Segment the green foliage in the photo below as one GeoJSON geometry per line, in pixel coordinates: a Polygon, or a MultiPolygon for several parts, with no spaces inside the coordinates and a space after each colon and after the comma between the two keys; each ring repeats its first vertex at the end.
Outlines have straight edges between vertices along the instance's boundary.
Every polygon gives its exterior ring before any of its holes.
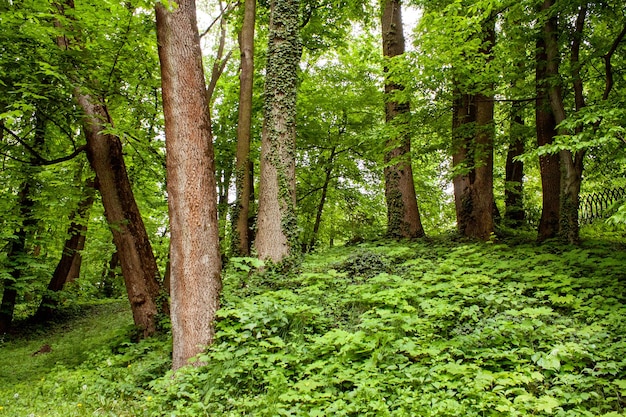
{"type": "MultiPolygon", "coordinates": [[[[32,371],[26,385],[4,372],[0,382],[0,415],[96,415],[195,416],[199,415],[254,416],[301,415],[387,416],[612,416],[623,415],[626,347],[624,340],[624,268],[626,257],[622,241],[589,240],[580,247],[495,243],[478,245],[433,238],[427,242],[362,244],[358,249],[343,247],[307,256],[298,274],[250,273],[251,259],[238,258],[224,275],[224,291],[215,344],[197,358],[208,366],[183,368],[174,375],[169,372],[169,341],[153,338],[134,345],[113,325],[97,344],[83,325],[74,324],[74,333],[86,332],[79,361],[67,361],[72,355],[67,343],[59,347],[56,367],[48,361],[45,380],[32,371]]],[[[4,355],[22,356],[37,349],[42,340],[54,341],[41,332],[27,341],[5,340],[1,348],[4,355]]],[[[32,363],[41,363],[46,357],[39,354],[32,363]]]]}

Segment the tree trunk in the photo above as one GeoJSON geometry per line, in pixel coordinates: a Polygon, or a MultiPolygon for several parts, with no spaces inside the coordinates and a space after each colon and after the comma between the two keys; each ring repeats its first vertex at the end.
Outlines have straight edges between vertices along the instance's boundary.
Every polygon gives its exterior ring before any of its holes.
{"type": "MultiPolygon", "coordinates": [[[[159,277],[157,265],[145,227],[135,200],[123,157],[122,146],[119,137],[105,132],[107,127],[112,124],[106,106],[76,87],[74,91],[75,99],[85,115],[83,123],[86,139],[87,158],[96,175],[96,183],[101,196],[106,218],[112,232],[114,242],[120,257],[120,262],[135,325],[141,329],[143,338],[155,333],[157,329],[157,313],[168,313],[167,302],[157,302],[160,292],[159,277]]],[[[69,49],[72,41],[66,37],[57,37],[57,45],[62,49],[69,49]]],[[[64,6],[60,3],[54,3],[60,14],[64,14],[64,6]]],[[[73,0],[66,0],[65,5],[74,8],[73,0]]],[[[54,24],[60,26],[59,21],[54,24]]]]}
{"type": "Polygon", "coordinates": [[[108,118],[108,113],[104,105],[94,103],[90,96],[77,91],[76,98],[86,116],[84,127],[87,139],[87,155],[92,168],[96,174],[97,187],[101,195],[107,221],[110,227],[117,250],[135,325],[141,329],[143,337],[148,337],[157,331],[157,313],[167,313],[167,306],[158,302],[160,290],[158,269],[147,233],[133,194],[123,157],[121,140],[116,136],[103,132],[105,121],[111,122],[108,118]]]}
{"type": "Polygon", "coordinates": [[[523,206],[523,182],[524,170],[523,162],[515,159],[524,153],[524,138],[522,130],[524,125],[519,102],[514,102],[512,108],[510,134],[510,141],[506,159],[505,174],[505,220],[507,224],[513,227],[521,226],[525,218],[525,214],[523,206]]]}
{"type": "MultiPolygon", "coordinates": [[[[559,152],[561,168],[560,212],[559,235],[571,244],[579,244],[579,226],[578,219],[579,197],[582,179],[582,156],[576,158],[570,150],[564,149],[559,152]]],[[[557,17],[553,16],[545,21],[543,31],[546,48],[546,76],[551,80],[548,90],[551,108],[554,115],[557,126],[567,118],[562,95],[559,72],[560,58],[558,44],[558,26],[557,17]]],[[[554,0],[544,0],[543,10],[547,10],[554,5],[554,0]]],[[[578,22],[576,36],[580,36],[584,23],[584,14],[582,20],[578,22]]],[[[578,105],[585,105],[580,102],[583,92],[578,92],[575,98],[578,105]]],[[[580,44],[575,41],[572,56],[575,60],[578,53],[576,46],[580,44]]],[[[581,79],[574,77],[575,86],[581,79]]],[[[559,134],[568,134],[565,130],[559,134]]],[[[574,62],[575,68],[578,63],[574,62]]]]}
{"type": "Polygon", "coordinates": [[[189,359],[200,353],[205,347],[213,342],[215,333],[214,323],[219,304],[219,296],[221,289],[221,263],[213,148],[201,51],[196,19],[196,6],[194,0],[181,0],[173,10],[161,4],[156,4],[157,30],[161,68],[163,103],[165,119],[168,205],[170,220],[170,279],[173,346],[173,369],[177,369],[187,364],[189,359]]]}
{"type": "MultiPolygon", "coordinates": [[[[8,243],[7,264],[9,268],[8,275],[3,281],[3,295],[0,304],[0,335],[8,332],[12,324],[18,294],[17,287],[27,266],[27,237],[31,234],[37,223],[33,215],[33,207],[35,203],[31,195],[32,189],[37,187],[34,177],[37,170],[30,166],[24,166],[24,172],[25,178],[22,182],[18,197],[18,202],[21,222],[20,226],[8,243]]],[[[34,120],[35,118],[33,149],[38,150],[42,147],[45,141],[45,123],[41,117],[39,111],[35,111],[34,120]]],[[[4,131],[1,124],[0,131],[4,131]]]]}
{"type": "Polygon", "coordinates": [[[473,148],[472,139],[475,126],[475,109],[473,96],[461,93],[459,88],[455,88],[453,104],[452,131],[453,150],[452,163],[455,174],[453,181],[457,227],[460,234],[465,236],[467,226],[472,220],[472,208],[471,189],[474,177],[473,162],[473,148]]]}
{"type": "Polygon", "coordinates": [[[61,258],[48,285],[47,290],[43,297],[35,316],[40,320],[46,320],[51,316],[58,304],[58,300],[55,294],[63,289],[64,285],[78,278],[80,271],[80,267],[82,260],[81,252],[84,248],[85,242],[85,236],[87,229],[88,213],[94,201],[94,182],[90,180],[85,186],[83,191],[84,195],[80,202],[76,211],[71,215],[72,220],[67,233],[68,237],[65,242],[63,249],[61,258]]]}
{"type": "Polygon", "coordinates": [[[255,244],[259,258],[278,264],[294,254],[298,240],[297,220],[295,210],[295,151],[296,117],[297,74],[301,51],[299,36],[299,0],[272,0],[271,7],[268,54],[265,88],[265,117],[262,135],[259,196],[258,229],[255,244]]]}
{"type": "MultiPolygon", "coordinates": [[[[385,96],[387,97],[385,105],[386,123],[391,126],[391,130],[401,132],[387,140],[384,160],[385,194],[387,206],[387,235],[396,238],[415,238],[424,236],[424,232],[421,222],[416,196],[412,169],[410,145],[411,140],[408,121],[410,110],[408,101],[401,102],[391,99],[396,91],[403,90],[404,86],[389,80],[385,80],[385,96]]],[[[402,28],[401,6],[399,0],[385,0],[383,4],[383,12],[381,22],[382,32],[383,54],[387,59],[404,54],[405,50],[405,43],[402,28]]]]}
{"type": "MultiPolygon", "coordinates": [[[[542,211],[538,231],[538,241],[543,241],[557,236],[559,229],[561,176],[560,159],[558,155],[545,154],[539,157],[541,182],[542,186],[542,211]]],[[[536,120],[537,146],[541,146],[552,143],[556,134],[556,121],[550,103],[548,92],[550,82],[548,70],[548,59],[545,36],[541,34],[537,39],[536,56],[536,93],[537,97],[535,106],[536,120]]],[[[542,12],[550,7],[549,1],[545,1],[542,7],[542,12]]]]}
{"type": "Polygon", "coordinates": [[[32,214],[32,210],[34,203],[31,197],[30,192],[31,185],[28,179],[23,182],[19,195],[18,202],[20,209],[20,214],[22,219],[22,225],[15,233],[14,237],[9,241],[7,256],[7,263],[9,266],[8,276],[3,280],[3,296],[0,305],[0,335],[7,333],[11,327],[18,293],[16,286],[19,282],[26,264],[26,241],[28,230],[32,228],[35,224],[32,214]]]}
{"type": "Polygon", "coordinates": [[[248,223],[250,209],[251,189],[252,188],[249,156],[250,150],[252,118],[253,79],[254,73],[254,32],[256,16],[256,0],[245,0],[243,24],[239,39],[241,61],[238,124],[237,129],[236,178],[236,199],[233,217],[234,231],[232,241],[232,248],[234,253],[241,256],[248,256],[250,252],[250,237],[248,223]]]}
{"type": "Polygon", "coordinates": [[[331,182],[334,159],[337,153],[337,146],[332,146],[331,153],[327,161],[323,186],[322,187],[322,192],[316,213],[316,218],[314,224],[311,238],[308,246],[307,251],[311,251],[315,246],[317,242],[317,237],[321,223],[322,216],[324,207],[326,201],[328,189],[331,182]]]}
{"type": "MultiPolygon", "coordinates": [[[[495,206],[493,194],[493,174],[494,102],[492,90],[492,85],[488,84],[481,89],[486,92],[473,95],[462,93],[458,85],[456,89],[453,110],[453,167],[459,170],[453,181],[455,192],[455,201],[457,216],[457,224],[459,231],[463,236],[485,240],[489,240],[494,230],[494,218],[495,206]]],[[[490,61],[495,39],[495,31],[493,23],[485,23],[483,29],[483,43],[479,52],[485,57],[485,62],[490,61]]]]}

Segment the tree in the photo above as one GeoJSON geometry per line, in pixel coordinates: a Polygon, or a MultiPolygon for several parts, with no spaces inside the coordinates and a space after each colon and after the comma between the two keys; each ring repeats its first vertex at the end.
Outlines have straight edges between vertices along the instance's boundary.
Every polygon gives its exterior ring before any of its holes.
{"type": "MultiPolygon", "coordinates": [[[[160,292],[159,273],[148,235],[134,196],[124,160],[121,140],[118,136],[110,132],[115,128],[104,98],[96,98],[87,92],[90,86],[77,84],[74,88],[73,96],[84,115],[83,128],[85,134],[87,158],[96,175],[97,188],[101,195],[106,217],[112,232],[114,242],[117,248],[135,325],[141,329],[144,338],[157,332],[158,313],[167,313],[167,304],[159,299],[160,292]]],[[[74,48],[84,47],[73,38],[74,32],[62,26],[58,19],[55,24],[63,31],[63,36],[57,36],[57,44],[62,52],[71,55],[74,48]]],[[[74,8],[73,0],[67,0],[66,5],[56,4],[59,19],[66,18],[65,7],[74,8]]],[[[68,21],[70,25],[75,18],[71,17],[68,21]]]]}
{"type": "MultiPolygon", "coordinates": [[[[458,231],[464,236],[488,240],[494,231],[493,163],[494,109],[493,84],[486,70],[488,63],[491,59],[495,42],[495,17],[487,13],[483,18],[481,30],[477,35],[480,40],[477,55],[481,68],[487,74],[478,79],[462,72],[456,74],[453,110],[453,167],[457,172],[453,180],[458,231]],[[466,76],[470,81],[460,79],[466,76]]],[[[467,70],[463,68],[459,71],[467,70]]]]}
{"type": "Polygon", "coordinates": [[[278,263],[295,254],[298,240],[297,221],[295,210],[295,154],[297,75],[301,52],[299,37],[299,0],[272,0],[271,5],[265,92],[264,125],[262,134],[260,172],[258,226],[255,245],[260,259],[278,263]]]}
{"type": "MultiPolygon", "coordinates": [[[[386,142],[386,149],[384,161],[385,191],[388,223],[387,228],[387,234],[395,238],[413,238],[422,237],[424,233],[420,218],[414,184],[410,148],[411,138],[409,129],[408,118],[410,114],[409,104],[406,99],[399,100],[396,93],[405,88],[387,74],[385,85],[385,110],[386,120],[392,132],[386,142]]],[[[382,32],[383,54],[388,59],[404,55],[404,37],[402,27],[401,6],[399,0],[384,0],[381,22],[382,32]]],[[[388,67],[385,72],[389,72],[388,67]]]]}
{"type": "Polygon", "coordinates": [[[215,331],[214,325],[215,315],[219,307],[219,296],[221,289],[221,264],[214,161],[209,112],[196,17],[195,0],[181,0],[174,9],[160,3],[156,5],[156,21],[162,79],[163,109],[165,118],[167,185],[170,221],[170,266],[171,310],[173,345],[173,370],[185,365],[187,361],[213,342],[215,331]]]}
{"type": "Polygon", "coordinates": [[[236,193],[235,209],[233,215],[234,219],[233,250],[240,255],[250,255],[251,239],[249,228],[250,208],[250,200],[254,197],[250,153],[254,65],[254,34],[256,11],[256,0],[244,0],[244,14],[242,28],[239,37],[239,43],[241,60],[240,67],[240,85],[237,133],[236,178],[236,193]]]}

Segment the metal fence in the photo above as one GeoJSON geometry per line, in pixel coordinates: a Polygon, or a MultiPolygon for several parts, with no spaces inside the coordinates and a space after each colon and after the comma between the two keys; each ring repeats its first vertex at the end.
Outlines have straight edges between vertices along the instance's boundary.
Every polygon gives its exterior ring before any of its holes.
{"type": "Polygon", "coordinates": [[[622,187],[618,188],[608,189],[598,192],[580,196],[579,213],[579,224],[588,224],[597,219],[609,217],[614,211],[610,210],[615,203],[626,198],[626,187],[622,187]]]}

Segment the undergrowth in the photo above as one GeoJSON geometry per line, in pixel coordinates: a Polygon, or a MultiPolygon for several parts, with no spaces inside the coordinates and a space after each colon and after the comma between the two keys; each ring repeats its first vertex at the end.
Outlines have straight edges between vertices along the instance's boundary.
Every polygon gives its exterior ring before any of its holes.
{"type": "MultiPolygon", "coordinates": [[[[135,343],[124,342],[124,324],[111,319],[110,312],[96,320],[108,337],[82,347],[81,363],[57,361],[40,366],[46,376],[30,372],[22,380],[6,372],[9,366],[0,367],[0,415],[67,416],[472,416],[624,416],[626,385],[626,306],[626,253],[619,243],[591,240],[579,247],[525,244],[451,242],[447,240],[432,239],[413,243],[371,243],[309,255],[299,270],[284,276],[269,271],[255,274],[235,262],[226,271],[216,342],[200,359],[206,367],[182,369],[173,376],[169,371],[170,341],[162,337],[135,343]]],[[[17,364],[47,360],[45,355],[29,356],[45,338],[41,335],[0,342],[1,355],[17,364]]]]}

